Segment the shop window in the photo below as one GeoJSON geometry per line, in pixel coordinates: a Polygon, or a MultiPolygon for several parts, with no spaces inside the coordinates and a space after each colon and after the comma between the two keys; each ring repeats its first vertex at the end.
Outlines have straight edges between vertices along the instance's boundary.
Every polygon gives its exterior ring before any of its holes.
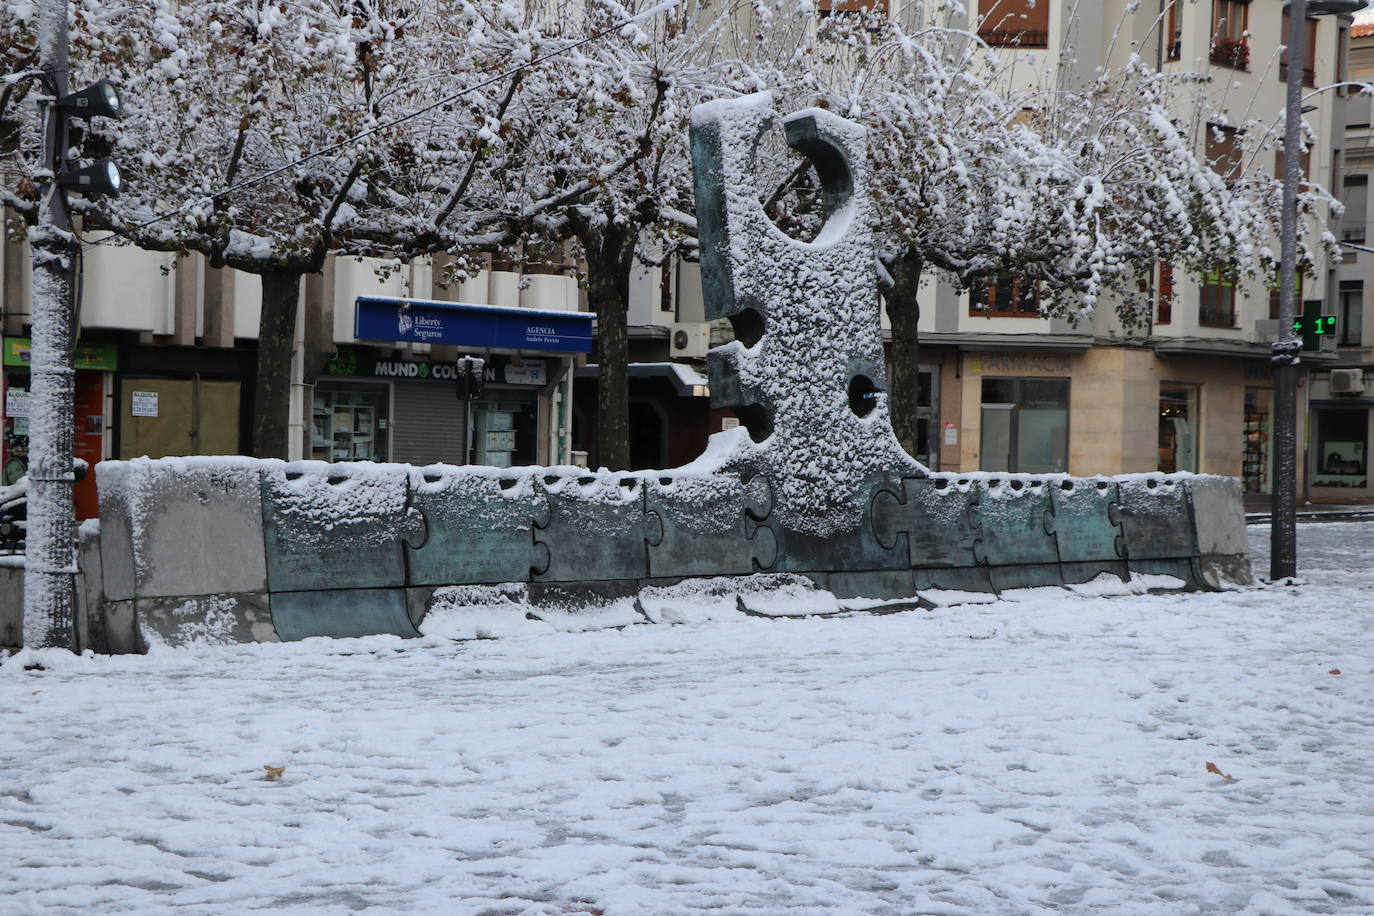
{"type": "Polygon", "coordinates": [[[1167,473],[1183,471],[1194,472],[1198,471],[1198,387],[1193,385],[1161,384],[1159,399],[1158,456],[1158,470],[1167,473]]]}
{"type": "Polygon", "coordinates": [[[333,462],[344,461],[386,461],[389,457],[389,404],[390,386],[383,384],[320,382],[315,389],[312,414],[311,455],[313,459],[333,462]]]}
{"type": "Polygon", "coordinates": [[[494,399],[472,402],[471,421],[472,433],[469,446],[469,463],[499,467],[526,466],[537,464],[537,405],[535,395],[531,392],[502,391],[494,399]]]}
{"type": "Polygon", "coordinates": [[[1339,281],[1339,325],[1340,329],[1339,346],[1346,347],[1361,347],[1364,316],[1363,297],[1363,281],[1339,281]]]}
{"type": "Polygon", "coordinates": [[[1271,389],[1247,388],[1245,393],[1244,410],[1244,442],[1242,460],[1242,479],[1244,492],[1257,494],[1270,492],[1270,458],[1272,447],[1272,429],[1271,422],[1273,393],[1271,389]]]}
{"type": "Polygon", "coordinates": [[[1069,380],[1064,378],[984,378],[982,384],[980,470],[1022,473],[1053,473],[1066,471],[1068,464],[1068,422],[1069,380]]]}
{"type": "Polygon", "coordinates": [[[1200,291],[1199,324],[1210,327],[1231,328],[1235,326],[1235,288],[1233,280],[1222,275],[1220,271],[1211,271],[1204,276],[1200,291]]]}
{"type": "MultiPolygon", "coordinates": [[[[1303,84],[1310,87],[1315,85],[1315,61],[1319,20],[1307,17],[1304,32],[1303,67],[1302,80],[1303,84]]],[[[1280,56],[1280,80],[1288,81],[1288,54],[1290,27],[1290,15],[1285,11],[1281,17],[1281,43],[1283,47],[1280,56]]]]}
{"type": "Polygon", "coordinates": [[[1237,128],[1213,123],[1209,123],[1206,130],[1206,160],[1213,170],[1229,184],[1239,176],[1243,163],[1243,152],[1240,140],[1240,132],[1237,128]]]}
{"type": "Polygon", "coordinates": [[[1047,48],[1049,35],[1049,14],[1051,3],[1047,0],[983,0],[982,6],[986,9],[980,20],[978,34],[983,41],[992,46],[1011,46],[1023,48],[1047,48]]]}
{"type": "Polygon", "coordinates": [[[1368,411],[1363,409],[1325,409],[1316,411],[1316,450],[1314,456],[1316,466],[1312,481],[1313,487],[1367,488],[1367,451],[1368,411]]]}
{"type": "Polygon", "coordinates": [[[1213,33],[1210,59],[1213,64],[1240,70],[1248,70],[1250,54],[1247,34],[1249,0],[1213,0],[1213,33]]]}
{"type": "Polygon", "coordinates": [[[1022,278],[1004,278],[990,285],[973,287],[970,291],[970,315],[989,317],[1039,317],[1040,293],[1038,282],[1022,278]]]}
{"type": "Polygon", "coordinates": [[[1159,266],[1159,276],[1157,290],[1157,312],[1156,325],[1166,325],[1171,322],[1172,308],[1174,297],[1174,286],[1172,265],[1166,262],[1161,262],[1159,266]]]}

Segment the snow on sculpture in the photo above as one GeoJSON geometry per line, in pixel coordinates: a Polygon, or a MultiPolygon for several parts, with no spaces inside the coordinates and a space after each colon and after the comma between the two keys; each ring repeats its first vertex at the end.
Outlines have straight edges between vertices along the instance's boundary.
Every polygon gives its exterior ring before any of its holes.
{"type": "Polygon", "coordinates": [[[692,114],[691,140],[706,313],[708,319],[729,318],[737,340],[708,354],[712,405],[736,409],[744,428],[727,466],[754,467],[766,474],[774,488],[774,510],[781,525],[822,537],[858,527],[863,510],[862,485],[875,471],[925,477],[925,470],[900,448],[887,414],[879,299],[877,294],[865,128],[822,109],[805,109],[783,120],[787,144],[810,159],[821,183],[824,225],[813,242],[800,241],[782,232],[765,214],[754,168],[760,136],[774,124],[770,92],[734,99],[699,104],[692,114]]]}

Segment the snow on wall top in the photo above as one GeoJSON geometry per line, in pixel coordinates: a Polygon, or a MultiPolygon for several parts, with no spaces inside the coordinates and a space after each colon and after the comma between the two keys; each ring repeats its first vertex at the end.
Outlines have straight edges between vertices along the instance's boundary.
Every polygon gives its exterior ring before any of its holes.
{"type": "Polygon", "coordinates": [[[866,132],[862,126],[820,109],[802,110],[782,120],[787,144],[809,158],[821,182],[825,224],[814,241],[804,242],[784,234],[765,214],[754,165],[760,138],[774,123],[770,95],[763,93],[734,100],[715,100],[694,108],[691,135],[705,302],[708,318],[730,318],[738,339],[709,353],[713,404],[736,408],[749,434],[715,444],[713,457],[719,468],[756,467],[768,476],[775,494],[774,510],[789,528],[821,536],[854,529],[863,522],[862,483],[872,472],[885,471],[924,476],[926,471],[903,450],[892,431],[886,404],[879,302],[876,288],[866,132]]]}

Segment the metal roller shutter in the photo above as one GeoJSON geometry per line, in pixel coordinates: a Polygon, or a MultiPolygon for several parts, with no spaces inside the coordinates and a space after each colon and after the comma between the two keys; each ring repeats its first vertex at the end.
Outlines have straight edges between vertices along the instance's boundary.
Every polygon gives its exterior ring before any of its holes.
{"type": "Polygon", "coordinates": [[[394,388],[392,431],[392,461],[422,465],[437,463],[466,464],[466,403],[456,399],[453,385],[435,381],[408,383],[397,381],[394,388]]]}

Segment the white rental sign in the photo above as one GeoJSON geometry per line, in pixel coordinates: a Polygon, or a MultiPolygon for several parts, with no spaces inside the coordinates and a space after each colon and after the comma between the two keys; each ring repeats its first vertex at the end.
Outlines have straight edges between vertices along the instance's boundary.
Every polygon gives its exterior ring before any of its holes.
{"type": "Polygon", "coordinates": [[[153,418],[158,417],[159,392],[132,391],[131,413],[132,417],[148,417],[153,418]]]}

